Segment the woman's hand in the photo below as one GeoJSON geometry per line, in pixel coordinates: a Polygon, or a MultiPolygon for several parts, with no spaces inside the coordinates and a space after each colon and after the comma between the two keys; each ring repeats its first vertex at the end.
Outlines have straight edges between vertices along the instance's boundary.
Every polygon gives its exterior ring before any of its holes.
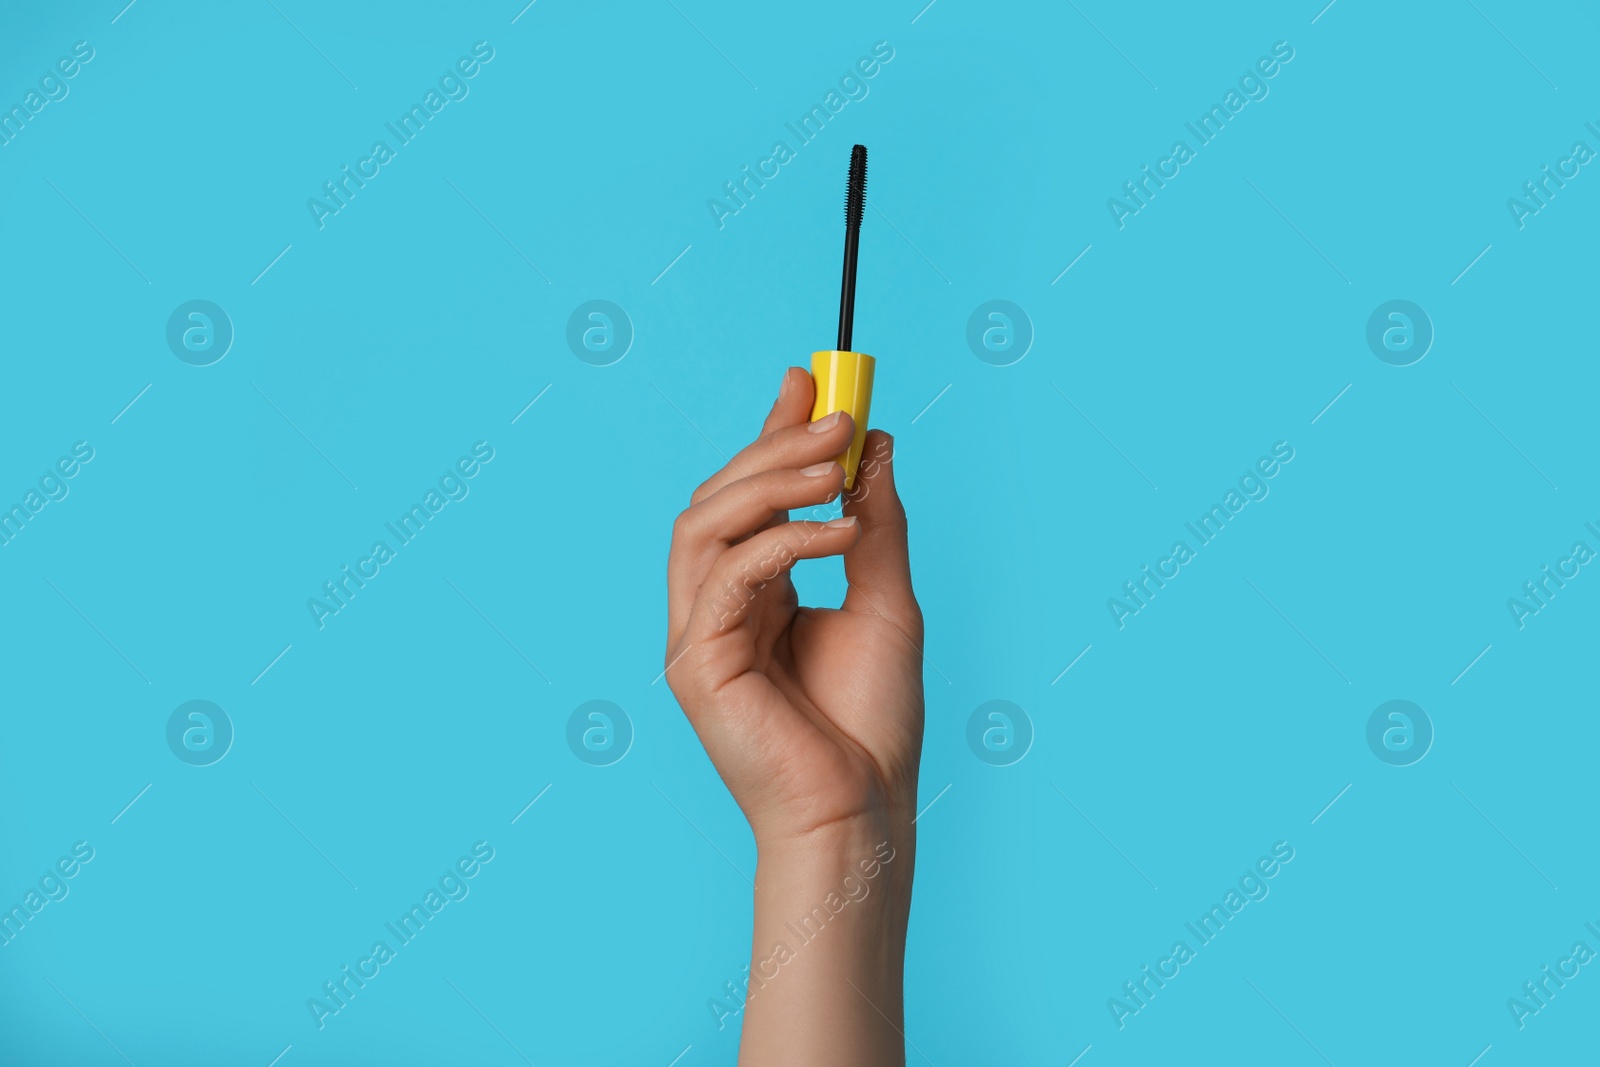
{"type": "Polygon", "coordinates": [[[834,458],[844,453],[855,429],[844,413],[809,424],[814,383],[803,370],[791,367],[758,439],[697,490],[675,526],[669,569],[670,615],[666,677],[716,767],[752,826],[758,848],[752,957],[747,988],[710,1005],[718,1026],[743,1013],[740,1063],[747,1067],[883,1067],[904,1062],[903,965],[914,861],[914,814],[924,708],[921,668],[922,618],[911,588],[905,514],[894,487],[891,438],[873,430],[840,520],[789,522],[788,510],[830,502],[844,489],[845,473],[834,458]],[[789,573],[796,560],[842,554],[849,590],[840,609],[800,608],[789,573]]]}
{"type": "Polygon", "coordinates": [[[922,618],[911,588],[905,516],[893,480],[892,439],[877,430],[868,434],[856,485],[844,498],[844,518],[829,523],[788,521],[788,511],[829,502],[844,490],[844,469],[832,460],[844,452],[855,429],[845,413],[809,424],[814,384],[801,368],[790,368],[759,438],[695,491],[691,505],[676,521],[669,565],[670,618],[666,678],[761,844],[775,844],[863,822],[872,828],[909,824],[914,809],[924,710],[921,666],[922,618]],[[840,609],[800,608],[789,572],[796,560],[843,554],[849,591],[840,609]]]}

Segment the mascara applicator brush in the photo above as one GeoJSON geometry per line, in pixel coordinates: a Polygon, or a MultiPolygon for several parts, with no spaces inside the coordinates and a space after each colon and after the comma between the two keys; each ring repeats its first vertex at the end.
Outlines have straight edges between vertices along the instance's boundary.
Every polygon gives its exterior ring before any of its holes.
{"type": "Polygon", "coordinates": [[[858,144],[852,148],[845,204],[845,242],[837,346],[835,350],[813,352],[812,373],[815,384],[815,400],[811,417],[813,422],[837,411],[847,411],[854,423],[854,436],[847,452],[837,459],[846,471],[846,489],[853,488],[867,429],[876,361],[872,356],[851,350],[852,342],[859,234],[865,205],[867,150],[858,144]]]}

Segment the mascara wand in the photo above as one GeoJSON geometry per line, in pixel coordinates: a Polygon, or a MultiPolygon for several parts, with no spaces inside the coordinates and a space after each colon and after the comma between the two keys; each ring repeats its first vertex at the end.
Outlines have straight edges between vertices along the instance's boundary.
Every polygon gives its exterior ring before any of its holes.
{"type": "Polygon", "coordinates": [[[852,340],[859,235],[863,215],[867,175],[867,152],[865,147],[858,144],[853,147],[850,161],[845,209],[846,227],[837,350],[850,351],[852,340]]]}
{"type": "Polygon", "coordinates": [[[813,352],[812,371],[816,389],[811,422],[838,411],[847,411],[854,422],[854,435],[847,452],[836,459],[846,471],[846,489],[853,488],[863,448],[868,423],[876,360],[872,356],[851,350],[853,329],[859,234],[865,203],[867,149],[857,143],[851,153],[845,207],[846,228],[837,345],[836,350],[813,352]]]}

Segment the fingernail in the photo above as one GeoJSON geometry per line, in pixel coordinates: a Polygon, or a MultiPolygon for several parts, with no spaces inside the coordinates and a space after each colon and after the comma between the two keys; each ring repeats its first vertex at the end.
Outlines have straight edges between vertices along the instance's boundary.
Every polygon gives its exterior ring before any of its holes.
{"type": "Polygon", "coordinates": [[[857,516],[848,516],[833,520],[823,524],[827,527],[832,528],[848,528],[857,525],[857,516]]]}
{"type": "Polygon", "coordinates": [[[819,477],[828,475],[834,472],[839,466],[836,462],[831,460],[812,465],[802,469],[800,473],[808,477],[819,477]]]}
{"type": "Polygon", "coordinates": [[[836,411],[820,419],[809,424],[808,431],[815,433],[822,433],[831,430],[839,423],[842,413],[841,411],[836,411]]]}
{"type": "Polygon", "coordinates": [[[780,382],[779,398],[784,397],[790,389],[791,375],[786,367],[780,382]]]}

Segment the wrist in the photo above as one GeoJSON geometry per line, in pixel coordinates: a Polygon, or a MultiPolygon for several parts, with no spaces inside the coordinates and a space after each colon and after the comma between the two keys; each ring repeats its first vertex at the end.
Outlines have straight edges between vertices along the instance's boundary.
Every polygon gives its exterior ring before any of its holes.
{"type": "Polygon", "coordinates": [[[914,861],[914,829],[909,822],[875,818],[836,823],[802,834],[758,841],[754,927],[741,1063],[776,1065],[828,1063],[855,1065],[899,1064],[903,1062],[903,966],[914,861]]]}
{"type": "Polygon", "coordinates": [[[915,852],[915,829],[911,813],[882,810],[857,815],[802,831],[765,828],[754,831],[759,865],[801,885],[815,886],[853,872],[861,877],[870,869],[874,880],[880,875],[879,867],[909,868],[915,852]]]}
{"type": "Polygon", "coordinates": [[[759,840],[755,905],[759,925],[777,922],[800,930],[823,923],[851,928],[884,947],[903,946],[909,915],[915,855],[915,834],[910,821],[873,818],[834,824],[801,835],[759,840]],[[809,916],[818,922],[802,923],[809,916]]]}
{"type": "Polygon", "coordinates": [[[760,853],[773,856],[826,855],[831,853],[869,851],[886,838],[896,845],[913,840],[916,808],[916,781],[890,784],[875,779],[868,784],[859,784],[843,797],[806,795],[770,799],[756,794],[742,804],[760,853]]]}

